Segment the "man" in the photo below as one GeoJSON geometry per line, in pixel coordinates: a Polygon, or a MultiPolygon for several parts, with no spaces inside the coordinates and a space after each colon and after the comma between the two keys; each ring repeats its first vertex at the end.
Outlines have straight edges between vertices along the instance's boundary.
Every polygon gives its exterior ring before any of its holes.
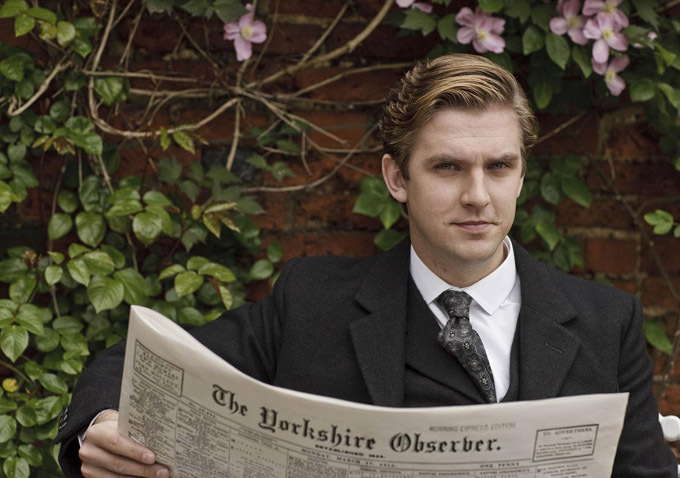
{"type": "MultiPolygon", "coordinates": [[[[612,476],[669,478],[678,476],[675,459],[663,441],[651,388],[651,368],[641,331],[642,317],[638,301],[612,288],[574,278],[540,264],[508,237],[523,180],[527,153],[535,138],[535,119],[514,77],[482,56],[450,55],[414,67],[388,97],[381,124],[385,153],[382,159],[383,176],[393,198],[408,205],[410,238],[386,253],[364,260],[335,257],[293,259],[285,266],[270,298],[229,312],[216,321],[191,331],[200,341],[244,372],[260,380],[291,389],[377,405],[403,407],[476,404],[486,402],[524,400],[593,393],[630,392],[630,399],[612,476]]],[[[167,470],[154,462],[154,454],[115,432],[123,349],[121,344],[101,356],[83,375],[62,420],[57,441],[63,441],[61,464],[69,476],[102,477],[125,476],[168,477],[167,470]]]]}

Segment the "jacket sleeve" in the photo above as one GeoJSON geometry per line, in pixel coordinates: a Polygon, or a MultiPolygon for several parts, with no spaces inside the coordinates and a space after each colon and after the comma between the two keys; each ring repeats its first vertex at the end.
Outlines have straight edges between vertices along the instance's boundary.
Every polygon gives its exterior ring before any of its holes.
{"type": "Polygon", "coordinates": [[[612,477],[649,478],[678,478],[678,463],[670,449],[666,444],[658,420],[658,407],[652,392],[652,367],[651,360],[646,350],[646,343],[642,331],[643,318],[640,304],[637,299],[632,298],[632,315],[622,333],[618,372],[619,391],[630,393],[624,425],[614,464],[612,477]]]}
{"type": "MultiPolygon", "coordinates": [[[[285,265],[271,295],[256,304],[247,304],[227,312],[212,322],[191,330],[190,333],[211,350],[243,372],[263,382],[271,383],[275,375],[279,340],[281,335],[281,321],[285,308],[285,287],[298,259],[293,259],[285,265]]],[[[105,409],[118,409],[125,350],[125,342],[121,342],[101,353],[83,373],[75,386],[70,405],[63,411],[59,421],[59,431],[55,441],[61,444],[59,459],[62,469],[68,478],[80,477],[80,460],[78,456],[79,445],[77,436],[84,431],[96,414],[105,409]]]]}

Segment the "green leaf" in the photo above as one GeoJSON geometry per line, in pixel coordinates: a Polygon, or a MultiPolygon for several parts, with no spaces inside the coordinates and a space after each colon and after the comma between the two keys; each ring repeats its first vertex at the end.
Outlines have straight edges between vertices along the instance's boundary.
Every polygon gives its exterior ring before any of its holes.
{"type": "Polygon", "coordinates": [[[195,153],[195,149],[194,142],[192,136],[188,132],[180,130],[181,131],[176,131],[171,134],[175,142],[183,149],[191,153],[195,153]]]}
{"type": "Polygon", "coordinates": [[[654,29],[658,29],[659,25],[659,16],[657,12],[657,8],[658,2],[655,0],[632,0],[633,5],[640,16],[645,22],[651,25],[654,29]]]}
{"type": "Polygon", "coordinates": [[[57,22],[57,41],[61,47],[66,46],[74,40],[76,36],[76,31],[74,26],[70,22],[62,21],[57,22]]]}
{"type": "Polygon", "coordinates": [[[380,250],[385,251],[389,250],[400,242],[408,235],[404,232],[393,229],[384,229],[377,234],[374,238],[374,243],[380,250]]]}
{"type": "Polygon", "coordinates": [[[437,26],[437,23],[433,16],[418,9],[410,9],[405,12],[405,19],[401,27],[410,30],[420,30],[424,36],[429,34],[434,31],[437,26]]]}
{"type": "Polygon", "coordinates": [[[552,87],[550,83],[546,81],[541,81],[534,86],[533,90],[534,96],[534,100],[536,104],[539,109],[543,109],[547,107],[552,99],[553,93],[552,87]]]}
{"type": "Polygon", "coordinates": [[[182,171],[182,167],[181,163],[174,158],[168,158],[164,157],[159,161],[158,166],[158,176],[159,180],[168,184],[175,184],[180,177],[182,171]]]}
{"type": "Polygon", "coordinates": [[[57,17],[55,13],[51,11],[44,8],[34,7],[27,10],[26,13],[34,18],[53,24],[57,24],[57,17]]]}
{"type": "Polygon", "coordinates": [[[283,249],[281,244],[278,240],[271,243],[267,248],[267,258],[273,263],[280,262],[283,256],[283,249]]]}
{"type": "Polygon", "coordinates": [[[249,196],[244,196],[239,198],[237,202],[237,206],[238,210],[246,214],[253,215],[265,213],[260,205],[253,197],[249,196]]]}
{"type": "Polygon", "coordinates": [[[584,182],[577,178],[573,177],[562,177],[561,184],[562,190],[566,196],[572,199],[580,205],[584,207],[590,207],[592,200],[592,194],[584,182]]]}
{"type": "Polygon", "coordinates": [[[389,229],[400,217],[402,208],[401,204],[394,200],[388,200],[384,205],[384,209],[380,212],[379,216],[384,228],[389,229]]]}
{"type": "Polygon", "coordinates": [[[0,414],[5,414],[8,412],[16,410],[18,407],[17,403],[11,400],[9,400],[5,398],[0,398],[0,414]]]}
{"type": "Polygon", "coordinates": [[[552,17],[556,16],[556,10],[554,5],[537,5],[532,8],[531,13],[532,22],[538,26],[542,29],[547,32],[549,31],[549,23],[552,17]]]}
{"type": "Polygon", "coordinates": [[[29,478],[30,474],[30,469],[29,465],[24,458],[19,457],[15,456],[11,456],[5,460],[3,464],[3,470],[7,478],[29,478]]]}
{"type": "Polygon", "coordinates": [[[4,212],[11,205],[13,196],[13,192],[10,186],[6,183],[0,179],[0,213],[4,212]]]}
{"type": "Polygon", "coordinates": [[[3,443],[15,437],[16,433],[17,426],[15,418],[11,416],[5,415],[0,415],[0,443],[3,443]]]}
{"type": "Polygon", "coordinates": [[[580,68],[583,74],[584,78],[589,78],[592,73],[592,66],[589,55],[583,47],[575,46],[572,52],[573,58],[576,63],[580,68]]]}
{"type": "Polygon", "coordinates": [[[513,0],[506,9],[505,12],[509,17],[513,18],[517,18],[521,21],[519,22],[524,24],[531,14],[531,5],[529,0],[513,0]]]}
{"type": "Polygon", "coordinates": [[[123,284],[118,280],[100,276],[94,276],[90,282],[87,290],[87,294],[97,313],[115,308],[123,301],[125,292],[123,284]]]}
{"type": "Polygon", "coordinates": [[[44,352],[48,352],[54,350],[59,344],[59,334],[52,329],[47,328],[43,335],[36,337],[35,342],[36,347],[39,351],[44,352]]]}
{"type": "Polygon", "coordinates": [[[95,91],[106,105],[112,105],[119,99],[123,91],[123,82],[121,78],[115,77],[99,77],[94,80],[95,91]]]}
{"type": "Polygon", "coordinates": [[[34,409],[31,408],[26,405],[24,405],[18,409],[15,416],[19,424],[26,427],[30,427],[36,425],[37,421],[37,415],[34,409]]]}
{"type": "Polygon", "coordinates": [[[28,4],[23,0],[6,0],[0,8],[0,18],[6,18],[15,17],[21,13],[27,11],[29,8],[28,4]]]}
{"type": "Polygon", "coordinates": [[[286,152],[293,153],[300,153],[300,148],[295,142],[285,139],[280,139],[275,142],[278,149],[286,152]]]}
{"type": "Polygon", "coordinates": [[[22,354],[27,347],[29,338],[27,330],[23,327],[18,325],[10,325],[12,326],[4,327],[0,336],[0,348],[7,357],[13,362],[22,354]]]}
{"type": "Polygon", "coordinates": [[[45,277],[46,283],[50,286],[54,285],[60,281],[63,275],[63,270],[60,266],[56,265],[50,265],[45,270],[45,277]]]}
{"type": "Polygon", "coordinates": [[[57,34],[57,30],[56,25],[47,22],[43,22],[40,26],[39,38],[46,41],[49,40],[53,40],[57,34]]]}
{"type": "Polygon", "coordinates": [[[84,261],[92,275],[107,275],[114,271],[115,266],[111,257],[105,252],[96,250],[98,251],[92,251],[87,253],[82,256],[82,260],[84,261]]]}
{"type": "Polygon", "coordinates": [[[542,197],[548,202],[552,204],[556,204],[560,201],[561,197],[561,184],[559,176],[549,173],[544,175],[541,181],[540,189],[542,197]]]}
{"type": "Polygon", "coordinates": [[[8,79],[13,81],[18,82],[22,80],[24,75],[24,63],[22,58],[18,55],[14,55],[1,61],[0,62],[0,72],[8,79]]]}
{"type": "Polygon", "coordinates": [[[163,207],[168,206],[172,206],[172,203],[165,195],[157,191],[151,190],[146,192],[143,197],[143,201],[148,205],[155,205],[163,207]]]}
{"type": "Polygon", "coordinates": [[[31,295],[37,284],[37,278],[35,272],[30,272],[21,276],[14,282],[10,285],[9,292],[10,299],[18,303],[22,303],[27,302],[31,295]]]}
{"type": "Polygon", "coordinates": [[[26,146],[23,144],[13,144],[8,146],[7,151],[7,155],[11,163],[22,161],[26,158],[27,150],[26,146]]]}
{"type": "Polygon", "coordinates": [[[544,220],[540,220],[535,227],[538,233],[548,246],[551,251],[557,246],[561,239],[561,235],[553,222],[546,221],[544,220]]]}
{"type": "Polygon", "coordinates": [[[159,280],[161,280],[172,277],[181,272],[185,271],[185,267],[180,264],[174,264],[162,270],[158,277],[159,280]]]}
{"type": "Polygon", "coordinates": [[[31,444],[25,444],[18,447],[18,453],[20,457],[24,458],[29,465],[35,467],[41,466],[43,462],[42,457],[38,448],[31,444]]]}
{"type": "Polygon", "coordinates": [[[174,286],[178,297],[182,297],[186,295],[191,294],[197,290],[202,285],[204,281],[203,277],[193,271],[182,271],[174,278],[174,286]]]}
{"type": "Polygon", "coordinates": [[[75,144],[79,147],[83,149],[86,153],[94,155],[101,155],[103,152],[103,142],[101,137],[97,133],[91,132],[76,137],[75,144]]]}
{"type": "Polygon", "coordinates": [[[48,254],[53,261],[58,265],[62,263],[64,259],[64,255],[61,253],[52,251],[48,251],[48,254]]]}
{"type": "Polygon", "coordinates": [[[65,124],[65,127],[72,132],[77,135],[83,135],[90,132],[94,131],[94,124],[89,118],[81,116],[73,116],[68,119],[65,124]]]}
{"type": "Polygon", "coordinates": [[[371,194],[363,193],[358,196],[353,208],[353,212],[371,217],[375,217],[380,214],[389,200],[386,198],[377,197],[371,194]]]}
{"type": "Polygon", "coordinates": [[[643,330],[646,340],[655,348],[668,355],[672,355],[672,344],[666,332],[666,327],[664,322],[660,320],[645,320],[643,323],[643,330]]]}
{"type": "Polygon", "coordinates": [[[670,85],[666,83],[658,83],[658,87],[666,96],[669,102],[678,110],[680,110],[680,89],[675,89],[670,85]]]}
{"type": "Polygon", "coordinates": [[[73,259],[67,263],[67,269],[72,278],[77,282],[85,286],[89,286],[91,275],[85,263],[82,259],[73,259]]]}
{"type": "Polygon", "coordinates": [[[204,257],[200,256],[193,256],[188,259],[186,268],[189,270],[198,271],[203,265],[210,263],[210,260],[204,257]]]}
{"type": "Polygon", "coordinates": [[[233,304],[233,297],[229,289],[222,283],[218,283],[218,293],[223,304],[226,310],[230,310],[233,304]]]}
{"type": "Polygon", "coordinates": [[[522,39],[523,51],[524,55],[528,55],[543,48],[545,43],[544,33],[540,29],[532,25],[527,28],[523,34],[522,39]]]}
{"type": "Polygon", "coordinates": [[[69,316],[62,316],[55,319],[52,324],[54,331],[58,332],[61,335],[76,334],[80,333],[83,328],[83,323],[77,319],[73,317],[69,316]]]}
{"type": "Polygon", "coordinates": [[[30,304],[22,304],[20,307],[15,320],[28,331],[35,335],[39,336],[44,333],[44,326],[41,317],[42,316],[39,308],[30,304]]]}
{"type": "Polygon", "coordinates": [[[91,249],[78,243],[72,243],[71,245],[70,243],[68,250],[68,254],[70,258],[75,258],[85,253],[90,251],[91,249]]]}
{"type": "Polygon", "coordinates": [[[503,7],[503,0],[479,0],[478,3],[481,8],[486,12],[492,13],[501,11],[503,7]]]}
{"type": "Polygon", "coordinates": [[[60,238],[64,236],[69,233],[73,225],[73,221],[71,216],[67,214],[61,213],[55,213],[50,219],[48,223],[48,237],[53,240],[60,238]]]}
{"type": "Polygon", "coordinates": [[[68,99],[64,99],[54,103],[50,108],[49,112],[49,116],[54,122],[58,123],[62,123],[68,119],[71,114],[71,103],[68,99]]]}
{"type": "Polygon", "coordinates": [[[144,212],[136,215],[133,221],[133,231],[136,237],[146,246],[150,245],[152,243],[158,238],[162,231],[163,225],[161,218],[154,214],[148,212],[144,212]]]}
{"type": "Polygon", "coordinates": [[[0,262],[0,282],[11,283],[15,281],[26,272],[28,271],[28,267],[26,263],[19,258],[8,258],[0,262]]]}
{"type": "Polygon", "coordinates": [[[144,209],[140,201],[132,199],[132,200],[117,201],[113,205],[106,213],[107,218],[132,215],[142,211],[144,209]]]}
{"type": "Polygon", "coordinates": [[[239,0],[215,0],[213,6],[215,10],[215,13],[223,23],[228,23],[236,21],[247,12],[243,4],[241,4],[239,0]]]}
{"type": "Polygon", "coordinates": [[[630,97],[632,101],[637,102],[643,102],[647,101],[651,99],[655,96],[656,92],[656,85],[654,81],[649,78],[642,78],[638,80],[631,81],[630,88],[630,97]]]}
{"type": "Polygon", "coordinates": [[[105,235],[106,231],[106,224],[104,218],[100,213],[94,212],[79,212],[76,217],[76,231],[80,240],[88,246],[95,247],[101,242],[105,235]]]}
{"type": "Polygon", "coordinates": [[[57,199],[57,203],[62,210],[67,213],[73,213],[77,209],[78,205],[78,199],[74,192],[67,190],[63,190],[58,193],[57,199]]]}
{"type": "Polygon", "coordinates": [[[197,270],[198,274],[203,275],[207,275],[216,279],[222,282],[232,282],[236,280],[236,277],[230,269],[223,265],[211,262],[208,262],[202,266],[197,270]]]}
{"type": "Polygon", "coordinates": [[[120,281],[124,288],[124,298],[125,302],[131,305],[144,304],[149,294],[147,284],[143,276],[138,272],[131,268],[127,268],[114,273],[114,277],[120,281]]]}
{"type": "Polygon", "coordinates": [[[18,37],[28,33],[34,29],[35,23],[35,19],[27,14],[25,13],[20,13],[15,19],[14,25],[15,31],[15,36],[18,37]]]}
{"type": "Polygon", "coordinates": [[[178,323],[196,326],[204,325],[205,321],[203,315],[196,309],[192,307],[184,307],[179,310],[178,315],[178,323]]]}
{"type": "Polygon", "coordinates": [[[46,389],[54,393],[63,394],[67,392],[68,388],[64,380],[57,375],[52,373],[44,373],[38,380],[46,389]]]}
{"type": "Polygon", "coordinates": [[[548,31],[546,38],[546,49],[549,56],[561,69],[565,69],[570,56],[570,48],[567,41],[564,37],[548,31]]]}
{"type": "Polygon", "coordinates": [[[83,59],[91,52],[93,48],[91,42],[87,39],[77,38],[73,41],[72,46],[73,50],[77,52],[83,59]]]}
{"type": "Polygon", "coordinates": [[[255,262],[251,268],[247,277],[251,280],[263,280],[268,278],[274,273],[274,268],[273,264],[269,261],[265,259],[262,259],[255,262]]]}

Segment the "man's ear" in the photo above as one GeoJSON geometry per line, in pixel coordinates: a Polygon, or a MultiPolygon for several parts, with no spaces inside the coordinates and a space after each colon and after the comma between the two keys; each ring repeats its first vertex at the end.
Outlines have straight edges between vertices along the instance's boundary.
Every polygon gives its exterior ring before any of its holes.
{"type": "Polygon", "coordinates": [[[382,174],[387,187],[390,193],[394,199],[402,203],[407,203],[407,198],[406,180],[403,176],[401,170],[397,164],[388,153],[382,157],[382,174]]]}
{"type": "Polygon", "coordinates": [[[517,196],[515,197],[519,198],[520,195],[523,187],[523,183],[525,175],[524,177],[524,174],[521,178],[517,192],[517,196]]]}

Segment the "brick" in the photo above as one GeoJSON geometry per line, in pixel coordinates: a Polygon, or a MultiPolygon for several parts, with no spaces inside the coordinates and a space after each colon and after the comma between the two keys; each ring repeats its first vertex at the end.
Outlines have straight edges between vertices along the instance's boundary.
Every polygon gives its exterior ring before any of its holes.
{"type": "MultiPolygon", "coordinates": [[[[663,266],[667,273],[672,274],[676,274],[680,273],[680,253],[678,253],[680,244],[680,240],[669,235],[664,236],[651,236],[653,240],[653,246],[660,259],[663,266]]],[[[642,250],[642,254],[641,269],[651,274],[660,274],[648,246],[645,245],[642,250]]]]}
{"type": "Polygon", "coordinates": [[[257,193],[257,200],[266,212],[260,215],[251,216],[255,224],[262,229],[281,231],[288,229],[289,225],[287,209],[289,209],[290,197],[289,193],[257,193]]]}
{"type": "MultiPolygon", "coordinates": [[[[277,23],[276,27],[267,31],[272,40],[268,42],[266,51],[268,55],[285,55],[305,53],[311,48],[322,34],[324,30],[320,27],[312,25],[297,25],[281,23],[277,23]]],[[[262,47],[254,44],[254,52],[262,47]]],[[[233,49],[232,42],[229,42],[229,48],[233,49]]]]}
{"type": "Polygon", "coordinates": [[[621,125],[609,131],[606,140],[607,149],[612,158],[616,158],[617,160],[631,158],[646,158],[652,156],[660,156],[658,133],[654,132],[650,125],[642,123],[621,125]]]}
{"type": "Polygon", "coordinates": [[[382,152],[377,152],[373,154],[358,154],[352,157],[348,163],[349,164],[357,167],[366,172],[358,171],[345,166],[338,171],[338,176],[340,177],[349,184],[354,184],[358,188],[359,181],[366,175],[381,176],[381,162],[382,152]]]}
{"type": "Polygon", "coordinates": [[[587,269],[594,272],[610,273],[615,274],[625,274],[634,272],[636,261],[636,245],[635,241],[607,239],[599,239],[595,238],[586,240],[584,255],[587,269]]]}
{"type": "MultiPolygon", "coordinates": [[[[538,154],[562,154],[568,152],[581,155],[585,152],[592,154],[598,154],[598,122],[596,117],[591,115],[582,118],[563,130],[558,134],[549,138],[536,145],[534,152],[538,154]]],[[[539,137],[546,135],[569,120],[572,116],[540,114],[537,116],[540,127],[539,137]]]]}
{"type": "Polygon", "coordinates": [[[0,43],[11,45],[23,48],[35,55],[39,55],[33,60],[44,62],[47,58],[44,50],[40,43],[33,38],[31,34],[27,34],[19,37],[15,37],[14,18],[2,18],[0,21],[0,43]]]}
{"type": "Polygon", "coordinates": [[[635,282],[629,281],[617,280],[612,281],[612,285],[616,288],[632,295],[635,295],[637,291],[637,286],[635,282]]]}
{"type": "Polygon", "coordinates": [[[556,224],[560,226],[567,227],[573,226],[580,227],[604,227],[614,229],[621,229],[628,230],[633,228],[633,222],[630,216],[620,202],[613,200],[595,200],[588,209],[578,205],[574,200],[566,200],[556,206],[557,212],[556,224]]]}
{"type": "Polygon", "coordinates": [[[368,115],[360,113],[343,113],[323,111],[307,111],[303,112],[293,112],[318,126],[325,129],[330,133],[338,137],[346,142],[344,145],[329,137],[319,132],[312,130],[309,131],[309,139],[323,147],[330,148],[338,148],[351,149],[365,133],[367,128],[372,122],[368,115]]]}
{"type": "MultiPolygon", "coordinates": [[[[304,96],[315,99],[335,101],[382,101],[388,92],[402,76],[403,70],[382,70],[350,75],[320,88],[313,90],[304,96]]],[[[316,69],[308,69],[298,72],[295,78],[297,88],[302,89],[319,83],[341,73],[346,70],[339,68],[320,68],[316,69]]]]}
{"type": "MultiPolygon", "coordinates": [[[[642,301],[645,306],[652,306],[656,308],[660,308],[670,310],[677,310],[680,305],[676,299],[674,299],[666,282],[662,277],[651,276],[646,278],[642,281],[642,301]]],[[[671,276],[671,282],[672,286],[680,295],[680,276],[671,276]]]]}
{"type": "Polygon", "coordinates": [[[344,255],[358,257],[369,257],[379,252],[373,241],[374,234],[370,232],[356,231],[312,231],[302,231],[289,234],[275,236],[282,242],[284,253],[284,260],[300,256],[335,255],[344,255]]]}
{"type": "Polygon", "coordinates": [[[666,388],[659,401],[659,410],[662,415],[680,415],[680,385],[674,384],[666,387],[666,388]]]}
{"type": "MultiPolygon", "coordinates": [[[[132,42],[134,47],[141,48],[149,52],[160,54],[168,53],[174,50],[182,33],[181,29],[174,20],[170,19],[164,15],[157,18],[153,18],[147,15],[143,15],[132,42]]],[[[122,38],[128,38],[131,32],[132,24],[131,20],[120,24],[118,30],[122,38]]]]}
{"type": "Polygon", "coordinates": [[[296,227],[325,226],[340,229],[360,230],[377,232],[382,229],[379,220],[352,212],[357,195],[344,193],[320,194],[309,193],[296,197],[297,202],[294,213],[296,227]]]}
{"type": "MultiPolygon", "coordinates": [[[[299,15],[307,17],[321,17],[334,18],[341,9],[345,2],[342,0],[328,0],[316,2],[310,2],[306,0],[287,0],[289,1],[279,2],[278,11],[279,15],[299,15]]],[[[274,6],[270,5],[271,14],[274,10],[274,6]]],[[[346,15],[350,12],[348,11],[346,15]]]]}
{"type": "MultiPolygon", "coordinates": [[[[391,26],[381,25],[374,30],[354,51],[354,55],[386,61],[413,61],[423,59],[438,42],[439,36],[435,34],[425,37],[419,32],[415,32],[407,36],[397,36],[399,29],[391,26]]],[[[332,50],[341,47],[358,35],[364,29],[365,25],[355,24],[339,24],[326,41],[327,49],[332,50]]]]}
{"type": "MultiPolygon", "coordinates": [[[[623,162],[613,162],[614,173],[613,184],[617,191],[622,194],[667,195],[676,195],[680,189],[680,175],[674,169],[668,160],[661,161],[623,162]]],[[[591,190],[598,191],[613,192],[601,175],[600,172],[610,177],[611,171],[609,163],[601,161],[595,163],[588,171],[586,183],[591,190]]]]}

